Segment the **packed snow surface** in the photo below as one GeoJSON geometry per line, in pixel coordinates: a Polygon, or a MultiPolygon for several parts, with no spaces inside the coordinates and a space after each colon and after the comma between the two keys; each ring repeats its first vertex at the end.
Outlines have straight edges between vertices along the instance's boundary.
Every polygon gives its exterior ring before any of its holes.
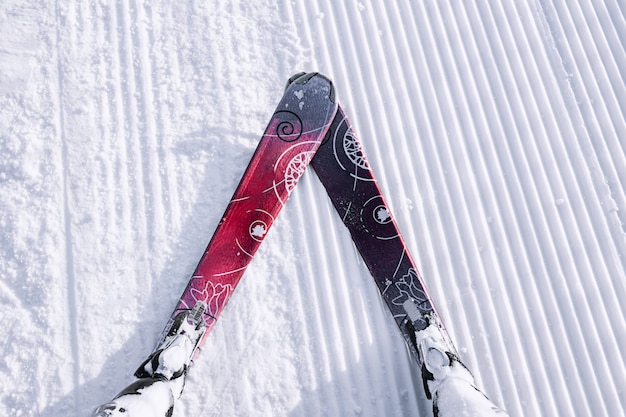
{"type": "MultiPolygon", "coordinates": [[[[292,73],[317,70],[332,78],[392,210],[463,362],[472,370],[478,385],[512,416],[622,416],[626,414],[626,138],[626,3],[618,0],[438,1],[232,0],[149,1],[5,0],[0,5],[0,232],[0,415],[19,416],[82,416],[120,391],[152,348],[216,226],[292,73]]],[[[403,341],[317,178],[307,171],[278,218],[193,367],[175,416],[427,416],[420,379],[407,354],[403,341]]]]}

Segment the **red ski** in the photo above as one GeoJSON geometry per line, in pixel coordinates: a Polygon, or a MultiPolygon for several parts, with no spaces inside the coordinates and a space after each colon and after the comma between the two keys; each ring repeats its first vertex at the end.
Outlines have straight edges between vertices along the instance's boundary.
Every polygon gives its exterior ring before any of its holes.
{"type": "Polygon", "coordinates": [[[291,78],[258,146],[197,267],[176,306],[155,349],[135,372],[137,380],[123,390],[111,401],[100,406],[91,415],[95,417],[113,417],[117,416],[168,417],[172,416],[175,400],[181,396],[186,374],[189,368],[277,216],[326,135],[337,110],[332,82],[318,73],[301,73],[291,78]]]}
{"type": "MultiPolygon", "coordinates": [[[[180,312],[191,310],[199,301],[206,304],[204,315],[206,331],[196,347],[200,348],[281,209],[324,138],[337,110],[332,83],[326,78],[316,73],[310,73],[292,77],[280,102],[205,252],[171,316],[170,324],[180,312]]],[[[169,328],[169,323],[164,332],[165,337],[169,328]]]]}

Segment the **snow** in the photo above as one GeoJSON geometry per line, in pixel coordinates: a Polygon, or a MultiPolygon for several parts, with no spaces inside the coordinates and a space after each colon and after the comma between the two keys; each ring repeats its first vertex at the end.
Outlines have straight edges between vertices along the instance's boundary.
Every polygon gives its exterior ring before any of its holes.
{"type": "MultiPolygon", "coordinates": [[[[626,314],[626,164],[625,5],[618,1],[439,2],[435,1],[191,1],[187,2],[113,1],[8,1],[0,5],[0,325],[0,412],[14,416],[85,415],[122,389],[154,344],[216,226],[292,73],[317,70],[332,78],[391,208],[464,363],[472,370],[478,386],[512,415],[626,416],[626,314]]],[[[403,341],[316,177],[307,171],[292,194],[208,340],[189,377],[175,416],[313,416],[336,415],[381,416],[428,415],[418,373],[411,365],[403,341]]]]}

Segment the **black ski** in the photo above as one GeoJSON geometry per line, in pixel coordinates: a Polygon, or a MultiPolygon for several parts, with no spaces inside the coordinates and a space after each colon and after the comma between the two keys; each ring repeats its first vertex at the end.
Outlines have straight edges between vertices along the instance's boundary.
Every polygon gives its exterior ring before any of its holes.
{"type": "Polygon", "coordinates": [[[433,400],[434,416],[502,416],[506,414],[490,402],[474,384],[473,376],[460,360],[455,348],[436,311],[422,279],[409,253],[357,138],[343,109],[340,105],[322,145],[318,150],[311,164],[325,188],[342,221],[348,229],[383,298],[405,339],[408,348],[421,370],[426,397],[433,400]]]}

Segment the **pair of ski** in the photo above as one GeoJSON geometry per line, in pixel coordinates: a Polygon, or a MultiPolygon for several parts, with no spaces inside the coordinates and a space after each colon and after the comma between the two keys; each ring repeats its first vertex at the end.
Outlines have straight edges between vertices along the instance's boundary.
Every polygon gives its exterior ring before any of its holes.
{"type": "Polygon", "coordinates": [[[309,163],[323,184],[342,221],[348,229],[383,298],[405,339],[407,347],[421,370],[426,396],[432,400],[434,416],[476,416],[505,415],[474,386],[473,377],[461,361],[436,311],[368,164],[362,149],[343,109],[337,102],[332,82],[318,73],[301,73],[290,78],[282,98],[201,260],[176,306],[155,350],[136,372],[137,381],[119,394],[113,401],[98,408],[94,415],[103,416],[123,415],[118,411],[140,410],[145,415],[171,415],[174,401],[182,391],[182,380],[275,219],[309,163]],[[171,391],[170,404],[162,407],[154,402],[164,399],[163,395],[151,396],[150,391],[166,390],[162,385],[171,391]]]}

